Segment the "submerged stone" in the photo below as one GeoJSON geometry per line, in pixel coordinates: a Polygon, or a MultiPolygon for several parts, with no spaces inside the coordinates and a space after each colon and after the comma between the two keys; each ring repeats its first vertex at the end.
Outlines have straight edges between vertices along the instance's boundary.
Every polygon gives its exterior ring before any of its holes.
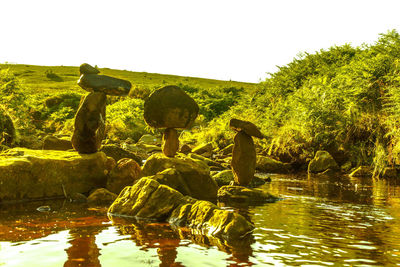
{"type": "Polygon", "coordinates": [[[99,92],[93,92],[84,97],[75,116],[74,131],[71,140],[73,147],[80,153],[88,154],[97,152],[101,146],[101,143],[105,135],[105,123],[106,101],[106,94],[99,92]]]}
{"type": "Polygon", "coordinates": [[[92,74],[83,74],[78,81],[78,85],[85,90],[91,92],[101,92],[107,94],[107,95],[124,96],[128,95],[131,88],[131,84],[129,81],[108,76],[104,75],[92,74]]]}
{"type": "Polygon", "coordinates": [[[70,196],[73,193],[86,193],[95,188],[104,187],[107,180],[107,175],[111,168],[109,161],[105,154],[101,152],[87,155],[74,152],[50,150],[33,150],[21,148],[14,148],[0,154],[0,201],[31,199],[35,199],[70,196]]]}
{"type": "Polygon", "coordinates": [[[196,102],[180,88],[176,86],[166,86],[153,92],[145,102],[144,105],[144,119],[149,126],[157,128],[187,128],[191,126],[198,114],[199,108],[196,102]]]}
{"type": "Polygon", "coordinates": [[[241,186],[236,186],[228,185],[220,188],[218,192],[218,201],[226,203],[235,203],[239,204],[252,205],[268,203],[275,202],[279,200],[279,198],[268,193],[260,189],[250,188],[252,189],[241,186]]]}

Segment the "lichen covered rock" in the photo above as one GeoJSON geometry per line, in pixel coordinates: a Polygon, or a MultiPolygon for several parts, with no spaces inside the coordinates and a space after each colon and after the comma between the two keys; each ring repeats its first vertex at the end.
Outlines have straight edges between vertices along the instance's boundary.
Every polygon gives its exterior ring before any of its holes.
{"type": "Polygon", "coordinates": [[[14,148],[0,154],[0,200],[11,200],[34,199],[65,196],[74,193],[86,193],[95,188],[104,187],[106,183],[108,173],[112,167],[109,160],[104,153],[100,152],[86,155],[75,152],[50,150],[34,150],[19,148],[14,148]]]}
{"type": "Polygon", "coordinates": [[[308,172],[312,173],[316,173],[323,172],[329,169],[335,170],[339,170],[340,169],[338,165],[332,156],[326,151],[317,151],[315,155],[313,160],[310,161],[308,168],[308,172]]]}
{"type": "Polygon", "coordinates": [[[187,128],[191,126],[198,114],[199,108],[196,102],[187,94],[183,90],[176,86],[166,86],[153,92],[145,102],[144,105],[144,119],[149,126],[157,128],[187,128]]]}

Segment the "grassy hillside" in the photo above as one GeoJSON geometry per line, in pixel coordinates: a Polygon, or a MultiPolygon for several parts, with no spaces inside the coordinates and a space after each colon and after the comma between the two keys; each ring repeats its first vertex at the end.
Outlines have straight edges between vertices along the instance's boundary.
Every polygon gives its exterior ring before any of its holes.
{"type": "MultiPolygon", "coordinates": [[[[41,66],[16,64],[1,64],[0,69],[0,102],[15,121],[21,139],[34,136],[42,136],[49,133],[71,134],[74,115],[78,107],[81,96],[89,93],[76,85],[79,77],[79,67],[59,66],[41,66]]],[[[226,111],[237,102],[243,92],[253,89],[256,84],[198,78],[167,75],[100,68],[102,74],[129,80],[133,84],[129,97],[108,97],[107,122],[108,138],[112,141],[119,141],[129,138],[136,140],[143,134],[153,130],[147,128],[143,120],[143,101],[153,90],[166,85],[178,85],[195,98],[200,107],[200,115],[197,124],[203,124],[213,119],[226,111]]]]}

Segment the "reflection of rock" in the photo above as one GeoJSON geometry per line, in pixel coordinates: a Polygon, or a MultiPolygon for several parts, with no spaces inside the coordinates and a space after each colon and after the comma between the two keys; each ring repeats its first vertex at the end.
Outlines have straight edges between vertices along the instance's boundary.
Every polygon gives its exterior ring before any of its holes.
{"type": "Polygon", "coordinates": [[[85,97],[82,101],[75,116],[74,131],[71,139],[73,147],[80,153],[88,154],[97,152],[100,147],[105,134],[105,123],[106,101],[106,96],[104,93],[96,92],[92,92],[85,97]]]}
{"type": "Polygon", "coordinates": [[[254,176],[255,171],[256,159],[256,153],[254,144],[252,139],[249,135],[242,131],[237,133],[234,139],[235,144],[233,149],[231,165],[234,175],[235,182],[240,185],[246,186],[250,183],[254,176]]]}
{"type": "Polygon", "coordinates": [[[199,201],[185,197],[179,192],[152,179],[146,177],[139,180],[136,184],[131,187],[126,187],[120,194],[114,203],[109,207],[109,215],[117,215],[130,216],[140,218],[162,220],[167,219],[171,224],[179,226],[188,226],[193,229],[197,229],[204,234],[222,237],[228,239],[236,239],[244,236],[252,231],[253,225],[242,216],[231,211],[219,209],[217,206],[207,201],[199,201]]]}
{"type": "Polygon", "coordinates": [[[267,203],[275,202],[279,199],[277,197],[270,194],[259,189],[251,189],[241,186],[224,186],[219,189],[218,194],[218,200],[225,203],[232,203],[248,205],[262,204],[267,203]]]}
{"type": "Polygon", "coordinates": [[[182,188],[186,188],[186,190],[180,192],[183,193],[190,192],[189,196],[199,199],[214,201],[216,198],[218,187],[215,181],[209,176],[209,169],[207,165],[200,161],[185,157],[169,158],[160,153],[157,153],[149,157],[143,167],[142,176],[152,176],[164,170],[172,168],[176,170],[177,175],[169,178],[168,180],[182,181],[180,183],[182,188]]]}
{"type": "Polygon", "coordinates": [[[118,161],[116,167],[112,169],[112,170],[109,174],[106,187],[108,190],[118,195],[122,189],[126,186],[131,185],[137,180],[138,180],[140,175],[141,169],[138,163],[132,159],[125,158],[118,161]]]}
{"type": "Polygon", "coordinates": [[[237,119],[231,119],[229,125],[231,128],[238,132],[243,131],[248,135],[251,136],[259,138],[264,138],[264,136],[257,127],[257,126],[252,123],[248,121],[244,121],[237,119]]]}
{"type": "Polygon", "coordinates": [[[151,94],[144,104],[144,119],[149,126],[157,128],[187,128],[191,126],[198,114],[199,108],[195,101],[181,89],[176,86],[166,86],[157,90],[151,94]]]}
{"type": "Polygon", "coordinates": [[[43,147],[41,147],[45,150],[66,150],[73,149],[71,141],[67,139],[59,138],[51,135],[47,135],[43,140],[43,147]]]}
{"type": "Polygon", "coordinates": [[[283,163],[277,160],[264,156],[257,156],[256,167],[256,169],[262,172],[269,173],[289,173],[291,170],[291,165],[288,163],[283,163]]]}
{"type": "Polygon", "coordinates": [[[82,193],[89,192],[92,188],[104,187],[107,177],[106,175],[111,169],[108,158],[101,152],[87,155],[73,152],[50,150],[45,151],[41,150],[33,150],[18,148],[14,148],[0,155],[0,199],[5,200],[35,199],[49,197],[58,197],[68,195],[75,192],[82,193]]]}
{"type": "Polygon", "coordinates": [[[166,155],[168,157],[174,157],[177,152],[179,148],[179,142],[177,130],[173,128],[166,128],[163,135],[162,144],[162,150],[165,156],[166,155]]]}
{"type": "Polygon", "coordinates": [[[331,155],[326,151],[317,151],[315,155],[313,160],[310,161],[308,168],[308,172],[314,173],[323,172],[329,169],[335,170],[339,170],[339,166],[338,165],[331,155]]]}

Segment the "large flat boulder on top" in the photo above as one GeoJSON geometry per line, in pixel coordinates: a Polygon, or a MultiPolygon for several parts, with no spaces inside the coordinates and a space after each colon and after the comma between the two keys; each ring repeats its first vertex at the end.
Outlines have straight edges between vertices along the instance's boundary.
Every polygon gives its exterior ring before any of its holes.
{"type": "Polygon", "coordinates": [[[240,131],[244,131],[247,135],[259,138],[264,138],[264,136],[261,132],[256,125],[248,121],[245,121],[233,118],[233,119],[230,120],[229,126],[234,130],[238,132],[240,131]]]}
{"type": "MultiPolygon", "coordinates": [[[[165,181],[170,181],[179,180],[179,187],[173,187],[178,190],[180,188],[186,188],[180,191],[182,193],[198,199],[214,201],[217,197],[218,185],[211,177],[209,173],[209,167],[204,162],[187,157],[179,153],[175,158],[170,158],[160,153],[156,153],[149,157],[143,166],[141,175],[142,177],[155,175],[167,169],[174,169],[176,170],[175,174],[164,173],[163,178],[159,180],[162,184],[165,181]]],[[[166,185],[172,186],[170,182],[165,182],[166,185]]]]}
{"type": "Polygon", "coordinates": [[[153,92],[145,102],[144,105],[144,119],[149,126],[157,128],[187,128],[191,126],[198,114],[199,108],[196,102],[180,88],[176,86],[166,86],[153,92]]]}
{"type": "Polygon", "coordinates": [[[131,88],[131,84],[129,81],[108,76],[104,75],[92,74],[84,74],[80,76],[78,81],[78,85],[85,90],[92,92],[92,91],[106,93],[104,94],[111,95],[120,96],[124,96],[128,95],[131,88]]]}
{"type": "Polygon", "coordinates": [[[8,201],[60,197],[74,193],[85,193],[95,188],[104,187],[107,180],[107,175],[113,165],[110,160],[105,154],[101,152],[90,154],[79,154],[76,152],[49,150],[33,150],[22,148],[15,148],[6,151],[0,154],[0,201],[8,201]]]}

